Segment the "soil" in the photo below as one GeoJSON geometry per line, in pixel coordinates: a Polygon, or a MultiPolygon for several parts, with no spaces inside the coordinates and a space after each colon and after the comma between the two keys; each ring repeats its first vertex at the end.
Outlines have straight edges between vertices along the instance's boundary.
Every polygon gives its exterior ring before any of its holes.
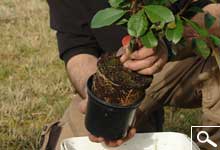
{"type": "Polygon", "coordinates": [[[108,53],[104,55],[103,55],[98,62],[98,70],[94,76],[93,79],[93,83],[92,90],[95,95],[100,99],[103,100],[108,103],[123,106],[127,106],[132,104],[141,99],[145,94],[145,89],[149,87],[152,81],[153,77],[154,76],[145,76],[124,68],[118,57],[117,57],[115,53],[108,53]]]}

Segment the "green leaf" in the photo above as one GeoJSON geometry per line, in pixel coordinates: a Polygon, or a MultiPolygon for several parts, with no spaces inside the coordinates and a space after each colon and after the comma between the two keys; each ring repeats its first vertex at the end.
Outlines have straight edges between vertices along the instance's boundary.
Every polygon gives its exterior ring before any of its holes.
{"type": "Polygon", "coordinates": [[[209,13],[206,13],[204,17],[205,25],[207,29],[211,28],[215,22],[216,20],[216,18],[209,13]]]}
{"type": "Polygon", "coordinates": [[[205,37],[207,37],[209,34],[207,30],[199,26],[199,24],[195,22],[185,18],[184,19],[188,25],[189,24],[200,36],[205,37]]]}
{"type": "Polygon", "coordinates": [[[211,52],[209,48],[210,47],[208,47],[206,42],[200,39],[193,39],[192,41],[193,47],[199,55],[200,55],[205,58],[209,58],[207,57],[210,56],[211,52]]]}
{"type": "Polygon", "coordinates": [[[153,48],[157,46],[158,44],[158,39],[157,39],[152,31],[147,32],[144,36],[141,37],[141,41],[144,46],[148,48],[153,48]]]}
{"type": "Polygon", "coordinates": [[[117,8],[121,5],[119,4],[121,4],[125,1],[123,0],[109,0],[109,3],[112,7],[117,8]]]}
{"type": "Polygon", "coordinates": [[[167,8],[163,6],[157,5],[147,5],[149,6],[145,6],[144,9],[148,17],[152,23],[163,22],[167,23],[170,22],[175,21],[175,18],[172,12],[172,11],[167,8]]]}
{"type": "Polygon", "coordinates": [[[179,0],[168,0],[171,2],[169,3],[174,3],[178,1],[179,0]]]}
{"type": "Polygon", "coordinates": [[[117,22],[116,21],[116,25],[122,25],[127,23],[128,21],[128,20],[124,18],[122,19],[117,22]]]}
{"type": "Polygon", "coordinates": [[[128,32],[131,36],[138,37],[142,36],[147,30],[148,28],[148,22],[146,17],[144,13],[144,11],[139,11],[139,12],[131,16],[128,22],[128,32]]]}
{"type": "Polygon", "coordinates": [[[126,3],[122,3],[120,7],[123,9],[130,9],[131,5],[131,3],[129,2],[124,2],[126,3]]]}
{"type": "Polygon", "coordinates": [[[169,41],[171,41],[176,44],[180,41],[183,35],[184,29],[182,21],[180,18],[181,17],[176,17],[176,28],[172,29],[167,28],[165,33],[166,37],[169,41]]]}
{"type": "Polygon", "coordinates": [[[127,11],[122,10],[113,8],[107,8],[105,9],[100,11],[96,13],[91,22],[91,27],[94,28],[98,28],[111,25],[112,24],[121,18],[127,11]]]}
{"type": "Polygon", "coordinates": [[[218,47],[220,47],[220,38],[214,35],[210,35],[210,38],[214,44],[218,47]]]}

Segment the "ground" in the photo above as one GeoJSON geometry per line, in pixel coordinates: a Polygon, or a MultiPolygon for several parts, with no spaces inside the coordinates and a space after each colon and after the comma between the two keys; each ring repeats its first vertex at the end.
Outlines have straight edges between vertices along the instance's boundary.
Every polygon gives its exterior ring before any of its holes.
{"type": "MultiPolygon", "coordinates": [[[[44,124],[49,123],[59,118],[62,114],[72,98],[74,92],[67,78],[63,62],[59,60],[55,37],[55,32],[50,30],[49,26],[48,7],[45,0],[1,0],[0,3],[0,144],[0,149],[8,150],[12,150],[16,149],[21,150],[32,150],[39,149],[39,138],[41,130],[44,124]]],[[[190,133],[190,125],[198,124],[200,110],[177,110],[173,118],[171,108],[166,108],[166,114],[165,131],[179,131],[188,134],[190,133]]]]}

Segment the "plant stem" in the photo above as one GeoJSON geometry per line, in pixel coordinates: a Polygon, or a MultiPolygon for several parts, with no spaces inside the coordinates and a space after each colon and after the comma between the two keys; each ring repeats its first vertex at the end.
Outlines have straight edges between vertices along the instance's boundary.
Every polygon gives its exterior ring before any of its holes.
{"type": "Polygon", "coordinates": [[[180,15],[187,9],[190,4],[191,4],[192,0],[188,0],[184,6],[180,11],[178,14],[179,15],[180,15]]]}
{"type": "Polygon", "coordinates": [[[220,70],[220,48],[214,48],[213,51],[213,53],[219,68],[220,70]]]}
{"type": "Polygon", "coordinates": [[[219,47],[215,47],[213,43],[208,39],[207,40],[209,44],[210,42],[210,48],[212,49],[214,57],[215,57],[217,64],[219,68],[220,71],[220,48],[219,47]]]}
{"type": "MultiPolygon", "coordinates": [[[[130,56],[131,53],[135,50],[136,50],[138,43],[138,38],[134,37],[132,37],[130,43],[130,45],[126,50],[128,55],[130,56]],[[132,41],[134,43],[131,44],[132,41]],[[132,48],[131,46],[132,45],[132,48]]],[[[131,8],[130,11],[131,9],[131,14],[134,15],[138,10],[138,1],[140,0],[131,0],[132,2],[131,1],[132,5],[131,3],[131,8]]]]}
{"type": "Polygon", "coordinates": [[[139,0],[133,0],[132,3],[131,8],[132,14],[135,14],[137,10],[137,1],[139,0]]]}

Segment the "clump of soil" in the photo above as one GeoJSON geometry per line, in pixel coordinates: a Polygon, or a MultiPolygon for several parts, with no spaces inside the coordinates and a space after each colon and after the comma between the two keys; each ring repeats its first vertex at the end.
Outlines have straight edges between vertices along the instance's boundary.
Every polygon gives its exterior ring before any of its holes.
{"type": "Polygon", "coordinates": [[[103,55],[98,62],[98,70],[94,76],[93,79],[93,83],[92,90],[95,95],[100,99],[103,100],[108,103],[123,106],[127,106],[132,104],[141,99],[145,94],[145,89],[149,87],[152,81],[153,77],[151,76],[145,76],[124,68],[118,57],[117,57],[115,53],[108,53],[104,55],[103,55]]]}

